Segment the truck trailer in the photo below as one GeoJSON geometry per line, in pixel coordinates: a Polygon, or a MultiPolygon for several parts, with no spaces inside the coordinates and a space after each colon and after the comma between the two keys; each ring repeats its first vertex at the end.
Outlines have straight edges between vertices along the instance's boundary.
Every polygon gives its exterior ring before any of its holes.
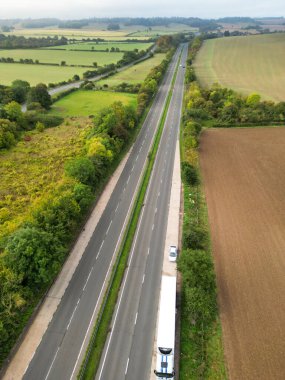
{"type": "Polygon", "coordinates": [[[174,379],[175,372],[174,371],[174,359],[175,337],[175,327],[176,305],[176,276],[162,276],[158,323],[157,334],[157,357],[156,368],[154,372],[159,380],[174,379]]]}

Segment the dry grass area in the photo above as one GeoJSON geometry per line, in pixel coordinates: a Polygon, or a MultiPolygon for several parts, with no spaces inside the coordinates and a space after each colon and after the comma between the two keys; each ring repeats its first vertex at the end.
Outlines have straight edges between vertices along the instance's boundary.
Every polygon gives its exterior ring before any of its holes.
{"type": "Polygon", "coordinates": [[[200,160],[207,201],[218,288],[218,295],[226,358],[230,380],[278,380],[285,379],[285,363],[284,359],[285,349],[285,291],[285,233],[285,162],[283,158],[285,151],[285,128],[253,128],[251,129],[218,129],[208,130],[202,134],[200,149],[200,160]]]}
{"type": "Polygon", "coordinates": [[[210,40],[205,41],[197,56],[194,66],[198,78],[202,85],[207,86],[217,82],[226,87],[229,87],[246,94],[257,92],[265,99],[277,101],[285,101],[285,77],[284,73],[285,51],[285,33],[277,33],[266,35],[256,35],[241,37],[229,37],[210,40]]]}

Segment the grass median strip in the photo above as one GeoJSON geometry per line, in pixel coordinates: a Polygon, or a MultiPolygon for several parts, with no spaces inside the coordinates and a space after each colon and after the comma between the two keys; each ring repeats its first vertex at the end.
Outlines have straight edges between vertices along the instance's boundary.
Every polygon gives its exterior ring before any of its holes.
{"type": "Polygon", "coordinates": [[[123,240],[118,257],[114,266],[108,288],[95,325],[88,348],[79,373],[78,378],[86,380],[94,378],[99,365],[102,352],[109,332],[109,328],[115,308],[121,284],[124,274],[139,219],[141,210],[143,206],[145,196],[154,164],[168,110],[178,69],[179,60],[172,81],[171,86],[159,124],[154,141],[148,156],[148,162],[145,169],[140,188],[137,195],[132,212],[123,240]]]}

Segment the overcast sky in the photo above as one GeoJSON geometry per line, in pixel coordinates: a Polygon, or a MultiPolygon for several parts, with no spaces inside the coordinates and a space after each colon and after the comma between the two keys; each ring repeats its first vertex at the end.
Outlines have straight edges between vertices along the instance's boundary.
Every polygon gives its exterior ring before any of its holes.
{"type": "Polygon", "coordinates": [[[117,17],[122,16],[139,17],[172,16],[196,17],[207,18],[217,18],[227,16],[250,16],[254,17],[277,16],[285,16],[285,7],[284,0],[174,0],[73,0],[0,0],[0,18],[23,18],[56,17],[64,19],[74,18],[74,19],[94,17],[117,17]]]}

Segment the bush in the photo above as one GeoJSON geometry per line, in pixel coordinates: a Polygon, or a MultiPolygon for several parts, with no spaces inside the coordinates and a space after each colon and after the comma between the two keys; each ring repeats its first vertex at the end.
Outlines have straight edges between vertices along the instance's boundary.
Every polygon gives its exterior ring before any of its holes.
{"type": "Polygon", "coordinates": [[[78,157],[73,159],[72,159],[66,163],[65,168],[65,173],[69,176],[73,178],[86,185],[90,185],[93,186],[95,181],[95,170],[93,164],[89,158],[85,157],[78,157]]]}
{"type": "Polygon", "coordinates": [[[25,114],[25,118],[28,123],[32,129],[35,128],[36,124],[39,122],[45,125],[46,128],[53,127],[55,127],[61,124],[64,120],[62,117],[43,113],[39,113],[35,111],[27,111],[25,114]]]}
{"type": "Polygon", "coordinates": [[[85,214],[88,209],[94,198],[91,187],[80,183],[75,185],[73,190],[75,201],[79,204],[80,208],[82,214],[85,214]]]}
{"type": "Polygon", "coordinates": [[[189,163],[185,161],[183,161],[182,164],[182,175],[184,179],[187,184],[193,186],[198,184],[199,183],[199,179],[196,168],[192,165],[189,163]]]}
{"type": "Polygon", "coordinates": [[[203,228],[199,226],[195,225],[191,225],[189,228],[189,231],[186,232],[183,237],[183,247],[187,249],[205,249],[207,246],[208,242],[208,238],[207,234],[203,228]]]}

